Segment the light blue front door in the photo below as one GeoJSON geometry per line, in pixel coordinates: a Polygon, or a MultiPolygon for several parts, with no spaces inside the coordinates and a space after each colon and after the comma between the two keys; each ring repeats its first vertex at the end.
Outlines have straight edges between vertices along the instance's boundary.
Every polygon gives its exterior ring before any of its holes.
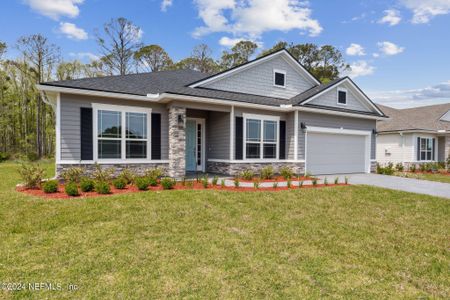
{"type": "Polygon", "coordinates": [[[186,120],[186,149],[185,153],[186,157],[186,171],[197,171],[196,156],[196,149],[197,123],[195,120],[188,120],[190,119],[186,120]]]}

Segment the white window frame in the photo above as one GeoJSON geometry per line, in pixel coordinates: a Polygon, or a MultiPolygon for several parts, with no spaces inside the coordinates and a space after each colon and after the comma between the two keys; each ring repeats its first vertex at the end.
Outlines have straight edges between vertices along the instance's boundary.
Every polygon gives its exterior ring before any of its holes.
{"type": "Polygon", "coordinates": [[[341,105],[346,106],[348,102],[348,90],[344,88],[337,88],[336,97],[337,95],[337,105],[341,105]],[[346,96],[346,100],[345,103],[340,103],[339,100],[339,92],[345,92],[346,96]]]}
{"type": "MultiPolygon", "coordinates": [[[[243,160],[260,161],[268,161],[279,160],[279,145],[280,139],[279,135],[280,117],[278,116],[263,115],[253,114],[243,114],[243,160]],[[252,119],[261,121],[261,132],[259,144],[260,144],[260,158],[251,158],[247,159],[246,155],[247,137],[247,119],[252,119]],[[264,142],[264,121],[276,121],[276,143],[264,142]],[[263,158],[264,154],[264,144],[276,144],[276,158],[263,158]]],[[[255,144],[258,142],[249,142],[249,144],[255,144]]]]}
{"type": "Polygon", "coordinates": [[[274,69],[273,72],[273,84],[275,87],[286,88],[287,78],[287,76],[286,71],[277,69],[274,69]],[[277,85],[276,82],[275,77],[276,79],[276,73],[283,74],[284,76],[284,85],[277,85]]]}
{"type": "MultiPolygon", "coordinates": [[[[151,161],[151,120],[152,108],[147,108],[130,106],[126,106],[92,103],[93,113],[93,150],[93,154],[94,161],[97,161],[105,163],[134,163],[147,162],[151,161]],[[121,159],[108,159],[110,158],[98,159],[98,110],[105,110],[110,111],[121,112],[121,159]],[[126,140],[136,140],[134,139],[126,138],[126,113],[147,113],[147,139],[135,139],[141,141],[147,141],[147,158],[126,158],[126,140]]],[[[111,140],[120,140],[112,138],[111,140]]]]}
{"type": "MultiPolygon", "coordinates": [[[[431,137],[420,137],[419,135],[419,145],[416,146],[419,148],[419,161],[422,162],[433,162],[433,156],[435,156],[434,150],[435,152],[435,150],[433,146],[433,138],[431,137]],[[427,140],[426,145],[429,141],[431,145],[431,150],[425,150],[427,149],[422,150],[421,144],[422,146],[422,140],[427,140]],[[431,155],[431,159],[426,159],[422,160],[421,157],[422,152],[427,153],[429,152],[431,155]]],[[[426,153],[425,156],[426,158],[426,153]]]]}

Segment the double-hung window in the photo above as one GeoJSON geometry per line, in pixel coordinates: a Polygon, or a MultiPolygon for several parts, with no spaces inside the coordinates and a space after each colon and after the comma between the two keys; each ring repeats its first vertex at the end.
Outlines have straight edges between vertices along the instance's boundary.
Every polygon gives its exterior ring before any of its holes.
{"type": "Polygon", "coordinates": [[[278,143],[279,137],[278,133],[279,119],[276,117],[252,115],[244,115],[245,123],[245,140],[244,147],[245,159],[278,159],[278,143]]]}
{"type": "Polygon", "coordinates": [[[147,109],[140,109],[129,107],[98,105],[94,105],[97,126],[96,129],[96,159],[117,159],[121,160],[144,159],[149,159],[150,147],[149,127],[151,114],[151,110],[147,109]]]}
{"type": "Polygon", "coordinates": [[[433,144],[433,139],[431,138],[419,138],[419,146],[418,144],[419,150],[419,155],[420,161],[428,161],[433,160],[433,153],[434,149],[433,144]]]}

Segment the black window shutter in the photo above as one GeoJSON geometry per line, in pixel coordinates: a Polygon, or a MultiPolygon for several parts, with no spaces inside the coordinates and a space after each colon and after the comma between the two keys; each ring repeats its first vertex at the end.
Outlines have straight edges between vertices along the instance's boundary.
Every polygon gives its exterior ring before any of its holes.
{"type": "Polygon", "coordinates": [[[279,132],[280,130],[279,136],[280,134],[279,149],[279,159],[286,159],[286,121],[280,121],[280,125],[279,132]]]}
{"type": "Polygon", "coordinates": [[[161,158],[161,114],[156,113],[152,113],[151,120],[151,156],[152,160],[160,160],[161,158]]]}
{"type": "Polygon", "coordinates": [[[417,140],[417,161],[418,161],[422,160],[420,158],[420,137],[418,137],[417,140]]]}
{"type": "Polygon", "coordinates": [[[435,160],[435,138],[433,138],[432,141],[432,160],[435,160]]]}
{"type": "Polygon", "coordinates": [[[80,123],[81,155],[81,160],[93,160],[93,112],[92,108],[80,107],[80,123]]]}
{"type": "Polygon", "coordinates": [[[235,159],[238,160],[242,160],[243,158],[243,117],[236,117],[235,120],[235,159]]]}

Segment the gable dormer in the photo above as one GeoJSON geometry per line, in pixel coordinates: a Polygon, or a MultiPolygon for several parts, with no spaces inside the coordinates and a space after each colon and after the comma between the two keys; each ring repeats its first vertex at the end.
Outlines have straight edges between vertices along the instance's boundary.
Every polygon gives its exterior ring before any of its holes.
{"type": "Polygon", "coordinates": [[[193,84],[189,87],[207,88],[226,91],[257,95],[285,99],[287,100],[321,83],[316,79],[284,49],[276,52],[210,77],[193,84]]]}

